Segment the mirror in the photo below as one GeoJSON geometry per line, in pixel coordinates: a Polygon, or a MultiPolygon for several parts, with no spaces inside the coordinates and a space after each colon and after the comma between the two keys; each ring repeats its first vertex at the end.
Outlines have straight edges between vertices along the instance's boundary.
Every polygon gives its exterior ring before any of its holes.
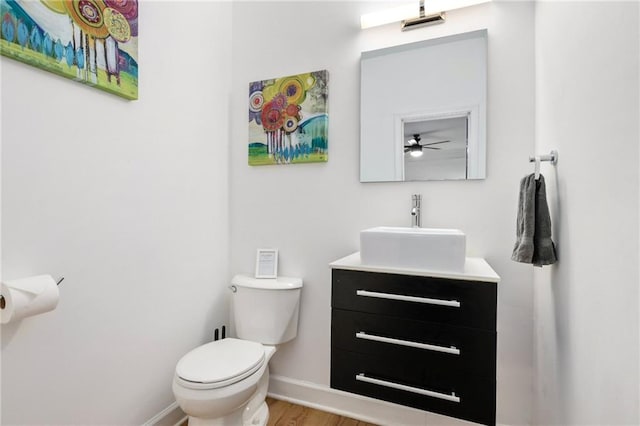
{"type": "Polygon", "coordinates": [[[487,30],[482,30],[367,52],[363,52],[361,60],[361,146],[360,180],[366,182],[485,179],[486,147],[486,102],[487,30]]]}

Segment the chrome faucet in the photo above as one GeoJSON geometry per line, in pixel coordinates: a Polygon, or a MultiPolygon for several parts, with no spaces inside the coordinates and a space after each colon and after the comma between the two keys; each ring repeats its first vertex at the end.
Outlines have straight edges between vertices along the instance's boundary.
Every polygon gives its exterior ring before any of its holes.
{"type": "Polygon", "coordinates": [[[412,194],[412,207],[411,211],[412,223],[412,227],[417,228],[421,227],[421,194],[412,194]]]}

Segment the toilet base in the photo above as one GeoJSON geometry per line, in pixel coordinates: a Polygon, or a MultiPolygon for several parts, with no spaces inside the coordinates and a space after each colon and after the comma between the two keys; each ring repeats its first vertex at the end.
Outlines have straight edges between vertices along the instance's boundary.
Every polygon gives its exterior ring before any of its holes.
{"type": "Polygon", "coordinates": [[[214,419],[210,419],[193,417],[189,416],[188,419],[188,426],[235,426],[242,425],[242,416],[244,410],[240,409],[224,417],[214,419]]]}
{"type": "Polygon", "coordinates": [[[269,411],[267,403],[263,402],[249,422],[243,426],[266,426],[268,422],[269,418],[269,411]]]}
{"type": "MultiPolygon", "coordinates": [[[[247,404],[244,412],[242,424],[244,426],[264,426],[269,417],[269,412],[266,400],[270,374],[268,366],[257,384],[256,390],[247,404]]],[[[272,353],[268,353],[269,358],[272,353]]]]}
{"type": "Polygon", "coordinates": [[[210,419],[199,418],[188,416],[188,426],[240,426],[238,425],[247,426],[266,426],[269,419],[269,411],[267,403],[263,402],[258,408],[250,419],[243,419],[243,413],[247,410],[241,409],[236,411],[222,418],[210,419]]]}

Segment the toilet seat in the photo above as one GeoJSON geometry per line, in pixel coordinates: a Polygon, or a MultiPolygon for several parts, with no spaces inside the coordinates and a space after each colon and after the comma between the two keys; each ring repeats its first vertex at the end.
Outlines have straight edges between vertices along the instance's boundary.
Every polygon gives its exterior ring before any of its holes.
{"type": "Polygon", "coordinates": [[[227,338],[206,344],[194,349],[182,357],[176,367],[176,378],[182,386],[192,389],[214,389],[224,387],[240,381],[256,372],[264,364],[265,356],[265,349],[260,343],[232,338],[227,338]]]}

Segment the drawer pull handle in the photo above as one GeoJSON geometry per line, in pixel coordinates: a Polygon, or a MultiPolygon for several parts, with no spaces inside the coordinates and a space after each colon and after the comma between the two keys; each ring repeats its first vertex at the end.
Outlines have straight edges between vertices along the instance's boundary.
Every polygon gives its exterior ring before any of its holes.
{"type": "Polygon", "coordinates": [[[404,301],[446,306],[459,308],[462,304],[456,300],[447,300],[428,298],[413,296],[402,295],[378,292],[374,292],[366,290],[357,290],[356,293],[357,296],[361,296],[385,299],[404,301]]]}
{"type": "Polygon", "coordinates": [[[449,354],[460,355],[460,350],[454,346],[448,347],[441,346],[423,343],[391,338],[369,334],[365,332],[356,332],[356,338],[392,344],[411,347],[433,351],[448,353],[449,354]]]}
{"type": "Polygon", "coordinates": [[[452,392],[451,394],[446,394],[415,387],[404,385],[365,376],[363,372],[355,376],[356,380],[391,388],[428,396],[458,403],[462,400],[452,392]]]}

